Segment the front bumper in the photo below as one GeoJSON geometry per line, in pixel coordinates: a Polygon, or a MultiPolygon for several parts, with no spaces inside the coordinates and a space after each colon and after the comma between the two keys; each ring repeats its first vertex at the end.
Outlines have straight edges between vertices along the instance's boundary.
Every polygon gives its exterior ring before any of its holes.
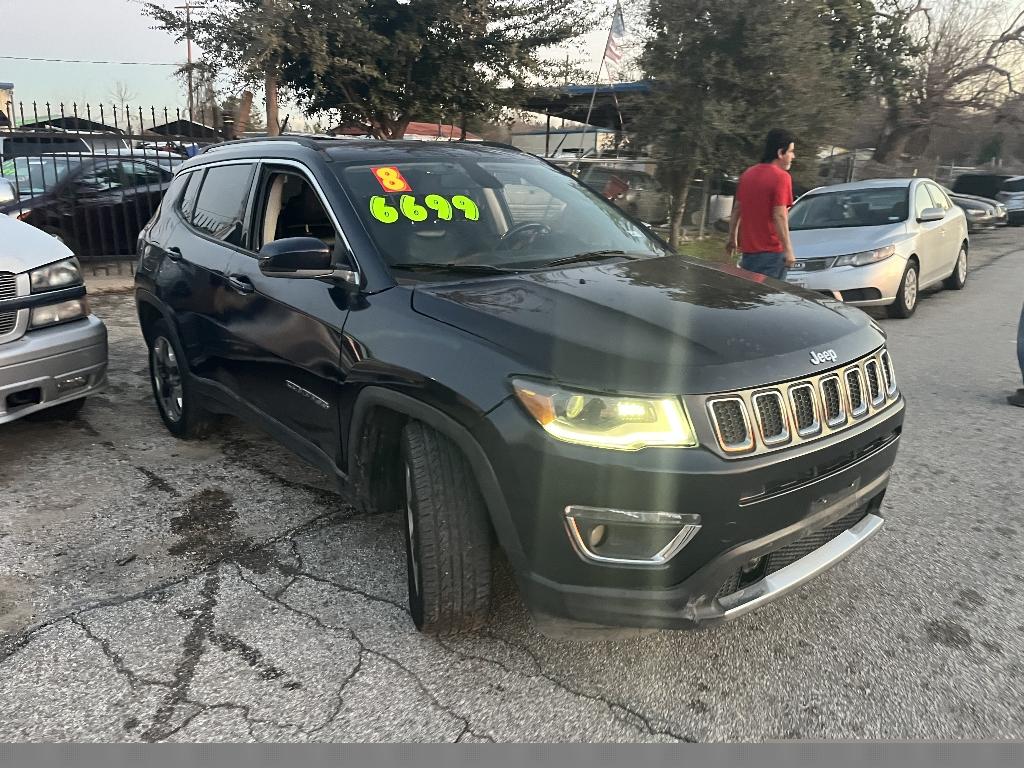
{"type": "Polygon", "coordinates": [[[892,304],[898,294],[907,261],[897,254],[879,263],[859,267],[845,266],[809,272],[789,270],[786,281],[809,290],[825,294],[832,298],[856,306],[882,306],[892,304]]]}
{"type": "Polygon", "coordinates": [[[0,425],[34,412],[93,394],[105,386],[108,354],[106,327],[98,317],[91,315],[81,320],[28,332],[18,340],[0,345],[0,425]]]}
{"type": "Polygon", "coordinates": [[[898,445],[905,407],[902,399],[876,419],[816,443],[746,459],[725,460],[704,449],[648,450],[630,454],[583,449],[533,437],[540,431],[523,416],[520,424],[516,403],[506,403],[491,413],[491,424],[505,439],[505,447],[487,446],[518,537],[512,548],[524,553],[521,562],[514,563],[523,598],[534,613],[572,621],[609,626],[679,628],[732,619],[780,597],[823,572],[857,548],[882,526],[879,512],[898,445]],[[650,567],[594,563],[579,555],[563,526],[562,511],[569,505],[700,514],[701,530],[670,561],[650,567]],[[807,541],[816,541],[841,520],[851,520],[850,527],[793,562],[752,582],[721,591],[747,563],[807,541]],[[759,497],[754,491],[786,487],[759,497]]]}

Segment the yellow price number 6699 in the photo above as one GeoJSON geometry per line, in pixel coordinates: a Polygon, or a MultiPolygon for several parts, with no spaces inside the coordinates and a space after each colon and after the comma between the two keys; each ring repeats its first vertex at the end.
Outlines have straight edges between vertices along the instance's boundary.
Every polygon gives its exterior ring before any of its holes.
{"type": "Polygon", "coordinates": [[[479,208],[472,199],[464,195],[455,195],[450,200],[438,194],[430,194],[425,197],[422,205],[418,203],[413,195],[400,195],[398,208],[390,205],[386,197],[378,195],[370,198],[369,208],[372,216],[382,223],[389,224],[397,222],[401,215],[412,222],[419,222],[427,219],[430,210],[435,212],[439,220],[448,221],[453,219],[454,209],[462,212],[466,220],[476,221],[480,218],[479,208]]]}

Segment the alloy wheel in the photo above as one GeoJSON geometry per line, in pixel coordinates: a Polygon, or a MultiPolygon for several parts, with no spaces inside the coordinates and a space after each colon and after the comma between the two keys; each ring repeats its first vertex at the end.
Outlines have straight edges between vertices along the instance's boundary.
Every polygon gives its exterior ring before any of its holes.
{"type": "Polygon", "coordinates": [[[965,283],[967,278],[968,264],[967,253],[965,249],[961,248],[958,258],[957,267],[958,279],[961,284],[965,283]]]}
{"type": "Polygon", "coordinates": [[[183,409],[183,388],[180,369],[174,350],[167,338],[160,336],[154,342],[152,349],[152,374],[156,392],[162,408],[168,418],[175,423],[181,420],[183,409]]]}
{"type": "Polygon", "coordinates": [[[903,294],[904,304],[908,310],[912,310],[916,306],[916,302],[918,297],[918,275],[915,267],[911,265],[906,274],[903,290],[903,294]]]}

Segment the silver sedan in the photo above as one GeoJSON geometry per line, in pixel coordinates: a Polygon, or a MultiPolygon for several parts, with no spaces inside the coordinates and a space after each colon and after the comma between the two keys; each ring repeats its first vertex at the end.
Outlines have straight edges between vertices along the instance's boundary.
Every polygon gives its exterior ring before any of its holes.
{"type": "Polygon", "coordinates": [[[960,290],[966,283],[969,245],[965,215],[936,183],[927,178],[870,180],[815,189],[802,196],[790,210],[790,227],[796,262],[787,275],[787,281],[856,306],[886,306],[891,317],[907,318],[915,312],[920,290],[942,282],[950,289],[960,290]]]}

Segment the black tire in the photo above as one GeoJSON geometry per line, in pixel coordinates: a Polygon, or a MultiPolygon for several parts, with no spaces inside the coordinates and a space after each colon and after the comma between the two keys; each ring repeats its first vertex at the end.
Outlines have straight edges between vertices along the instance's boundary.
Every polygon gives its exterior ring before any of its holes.
{"type": "Polygon", "coordinates": [[[162,420],[169,431],[178,438],[191,439],[206,436],[216,425],[217,419],[206,410],[187,371],[186,358],[175,337],[164,320],[158,320],[148,329],[146,334],[149,351],[149,362],[150,380],[155,401],[162,420]],[[163,360],[164,370],[160,370],[162,353],[170,353],[170,360],[163,360]],[[165,368],[169,361],[178,371],[176,376],[165,368]],[[176,385],[180,388],[180,395],[172,389],[176,385]]]}
{"type": "Polygon", "coordinates": [[[896,299],[893,304],[887,307],[887,312],[890,317],[904,319],[911,317],[917,308],[919,293],[919,268],[917,262],[913,260],[909,260],[899,287],[896,299]],[[912,291],[909,286],[908,281],[912,281],[912,291]]]}
{"type": "Polygon", "coordinates": [[[947,289],[954,290],[962,290],[965,286],[968,274],[968,259],[969,253],[966,244],[962,244],[953,271],[950,276],[945,279],[944,284],[947,289]]]}
{"type": "Polygon", "coordinates": [[[71,421],[75,419],[81,411],[85,404],[87,398],[80,398],[75,400],[59,404],[30,414],[26,418],[33,421],[48,421],[52,420],[65,421],[71,421]]]}
{"type": "Polygon", "coordinates": [[[449,439],[422,423],[411,420],[402,432],[401,450],[406,502],[404,515],[410,609],[416,628],[428,635],[449,636],[474,631],[485,624],[489,610],[491,587],[491,538],[486,509],[472,472],[463,454],[449,439]]]}

